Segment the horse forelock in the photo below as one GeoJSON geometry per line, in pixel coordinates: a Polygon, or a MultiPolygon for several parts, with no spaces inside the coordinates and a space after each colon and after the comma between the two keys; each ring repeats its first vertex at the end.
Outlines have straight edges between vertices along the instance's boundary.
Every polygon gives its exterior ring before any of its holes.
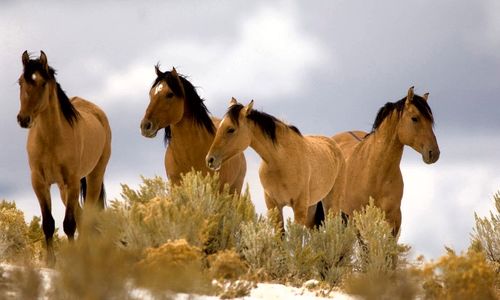
{"type": "MultiPolygon", "coordinates": [[[[155,80],[151,88],[155,88],[164,81],[176,97],[183,97],[186,102],[187,109],[189,110],[197,124],[207,130],[210,134],[214,135],[216,130],[212,120],[210,117],[210,113],[203,100],[198,94],[195,87],[188,81],[184,75],[178,74],[179,81],[170,71],[167,71],[158,76],[155,80]]],[[[165,144],[168,144],[172,136],[170,127],[165,127],[165,134],[164,138],[165,144]]]]}
{"type": "Polygon", "coordinates": [[[30,59],[26,65],[24,65],[23,72],[23,77],[25,81],[33,85],[34,81],[33,74],[38,73],[46,80],[55,80],[56,71],[52,67],[48,66],[47,70],[40,61],[40,59],[30,59]]]}
{"type": "Polygon", "coordinates": [[[231,105],[226,113],[226,116],[230,118],[230,119],[234,124],[238,126],[239,124],[239,115],[244,106],[242,104],[236,103],[238,104],[231,105]]]}
{"type": "MultiPolygon", "coordinates": [[[[398,114],[398,118],[400,118],[405,108],[406,96],[404,98],[396,102],[387,102],[384,106],[380,108],[375,119],[375,121],[372,127],[372,132],[379,128],[385,119],[395,112],[398,114]]],[[[432,111],[426,100],[422,97],[418,95],[414,95],[411,104],[415,106],[425,119],[429,120],[434,125],[434,120],[433,116],[432,111]]]]}
{"type": "Polygon", "coordinates": [[[36,76],[35,73],[40,74],[45,80],[49,81],[53,81],[56,85],[56,92],[60,107],[63,114],[68,123],[72,126],[79,119],[79,114],[64,91],[62,89],[59,83],[58,84],[55,77],[56,73],[55,69],[50,66],[44,67],[39,58],[37,59],[30,59],[23,69],[23,77],[26,82],[30,84],[34,84],[36,76]]]}

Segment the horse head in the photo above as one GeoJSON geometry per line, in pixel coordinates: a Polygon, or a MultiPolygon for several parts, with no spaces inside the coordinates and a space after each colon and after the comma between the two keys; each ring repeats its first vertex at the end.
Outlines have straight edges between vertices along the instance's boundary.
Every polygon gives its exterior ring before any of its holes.
{"type": "Polygon", "coordinates": [[[45,53],[41,50],[39,59],[31,59],[27,51],[22,54],[23,72],[18,81],[20,88],[20,101],[21,105],[20,110],[17,116],[17,120],[20,126],[24,128],[30,128],[39,113],[43,111],[48,107],[51,87],[55,82],[54,76],[55,72],[48,64],[47,57],[45,53]]]}
{"type": "Polygon", "coordinates": [[[150,102],[140,126],[142,135],[151,138],[156,136],[157,132],[161,129],[177,123],[183,118],[185,107],[185,93],[181,78],[174,67],[171,71],[161,72],[158,66],[155,66],[155,70],[157,77],[149,92],[150,102]]]}
{"type": "Polygon", "coordinates": [[[219,170],[223,162],[224,162],[244,151],[244,150],[250,146],[252,136],[251,125],[247,118],[248,114],[252,111],[253,103],[253,99],[246,107],[236,101],[236,99],[232,98],[227,112],[220,124],[218,128],[212,145],[206,157],[207,166],[211,169],[215,170],[219,170]]]}
{"type": "Polygon", "coordinates": [[[397,132],[400,142],[411,147],[422,155],[422,158],[425,163],[430,164],[435,163],[439,158],[440,152],[436,137],[433,130],[433,126],[434,120],[428,102],[429,93],[427,93],[422,96],[415,95],[412,86],[408,91],[404,106],[399,122],[397,132]]]}

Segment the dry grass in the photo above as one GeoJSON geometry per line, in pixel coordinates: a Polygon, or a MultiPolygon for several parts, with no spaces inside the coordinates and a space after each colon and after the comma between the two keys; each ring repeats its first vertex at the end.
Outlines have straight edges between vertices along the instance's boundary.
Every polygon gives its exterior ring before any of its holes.
{"type": "Polygon", "coordinates": [[[458,255],[450,249],[448,249],[448,254],[443,256],[436,262],[432,262],[425,265],[421,271],[424,293],[426,299],[496,299],[494,283],[498,275],[487,260],[484,253],[471,250],[462,255],[458,255]]]}
{"type": "Polygon", "coordinates": [[[494,299],[499,286],[499,244],[500,195],[494,195],[498,210],[487,218],[477,217],[470,250],[460,256],[451,251],[435,262],[426,263],[422,260],[416,265],[410,265],[405,257],[410,247],[397,244],[381,210],[372,205],[355,214],[349,224],[343,224],[340,216],[329,215],[320,228],[312,230],[288,221],[283,235],[276,224],[276,213],[270,213],[268,217],[257,217],[247,191],[243,196],[230,195],[227,190],[219,192],[217,178],[205,177],[198,173],[190,173],[185,176],[181,186],[172,187],[160,178],[145,179],[137,191],[123,185],[122,199],[113,201],[110,207],[104,212],[85,210],[78,239],[71,244],[56,237],[58,248],[56,270],[50,291],[45,291],[38,267],[44,243],[39,218],[34,218],[29,224],[25,224],[23,215],[12,202],[0,202],[0,249],[3,260],[27,266],[9,271],[0,269],[0,299],[20,298],[27,299],[40,298],[43,294],[55,299],[130,299],[132,289],[143,288],[157,299],[170,298],[173,292],[209,294],[229,298],[247,295],[255,282],[263,280],[298,285],[309,279],[319,279],[321,286],[337,287],[367,299],[494,299]]]}

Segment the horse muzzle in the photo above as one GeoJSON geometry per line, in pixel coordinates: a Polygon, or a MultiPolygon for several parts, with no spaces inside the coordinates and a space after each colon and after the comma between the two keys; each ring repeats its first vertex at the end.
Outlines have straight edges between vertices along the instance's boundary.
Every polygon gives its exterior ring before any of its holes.
{"type": "Polygon", "coordinates": [[[217,156],[213,155],[207,155],[206,160],[207,167],[212,170],[216,171],[220,170],[220,169],[222,162],[217,156]]]}
{"type": "Polygon", "coordinates": [[[150,138],[154,138],[156,135],[158,130],[156,126],[151,121],[144,119],[143,119],[140,126],[141,130],[141,134],[145,137],[150,138]]]}
{"type": "Polygon", "coordinates": [[[17,121],[20,126],[20,127],[25,128],[30,128],[32,125],[32,117],[30,116],[24,116],[20,114],[18,114],[17,117],[17,121]]]}
{"type": "Polygon", "coordinates": [[[424,152],[422,156],[425,163],[428,164],[432,164],[436,162],[439,158],[440,156],[440,152],[439,148],[437,148],[435,149],[429,150],[425,152],[424,152]]]}

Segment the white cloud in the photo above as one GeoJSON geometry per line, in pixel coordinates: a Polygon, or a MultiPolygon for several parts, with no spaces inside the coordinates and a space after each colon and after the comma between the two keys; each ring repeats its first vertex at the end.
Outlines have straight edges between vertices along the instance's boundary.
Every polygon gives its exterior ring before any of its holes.
{"type": "Polygon", "coordinates": [[[147,51],[145,55],[123,70],[115,72],[106,79],[106,84],[97,97],[102,97],[117,100],[125,96],[136,99],[144,99],[151,83],[154,78],[153,65],[158,60],[162,62],[164,71],[173,65],[179,67],[179,71],[187,73],[194,85],[204,87],[200,92],[211,101],[227,101],[231,96],[249,98],[263,98],[271,102],[275,97],[287,95],[298,92],[304,85],[302,83],[307,75],[321,64],[328,64],[323,48],[312,37],[301,33],[295,22],[292,9],[279,9],[262,8],[254,15],[242,23],[236,40],[215,40],[209,43],[195,40],[170,40],[157,50],[147,51]]]}
{"type": "Polygon", "coordinates": [[[492,50],[496,50],[494,54],[499,55],[500,41],[500,17],[499,19],[500,11],[500,2],[496,0],[490,0],[486,2],[485,8],[486,20],[485,20],[487,27],[484,33],[484,37],[490,44],[484,48],[488,48],[492,50]]]}
{"type": "Polygon", "coordinates": [[[404,195],[401,208],[403,216],[400,241],[412,245],[414,255],[423,254],[434,258],[443,254],[444,245],[450,246],[459,251],[465,250],[470,243],[470,234],[474,225],[474,212],[484,216],[488,211],[493,209],[492,195],[500,186],[500,177],[496,174],[495,167],[484,164],[447,164],[425,165],[420,162],[407,163],[403,162],[401,166],[405,183],[404,195]]]}

